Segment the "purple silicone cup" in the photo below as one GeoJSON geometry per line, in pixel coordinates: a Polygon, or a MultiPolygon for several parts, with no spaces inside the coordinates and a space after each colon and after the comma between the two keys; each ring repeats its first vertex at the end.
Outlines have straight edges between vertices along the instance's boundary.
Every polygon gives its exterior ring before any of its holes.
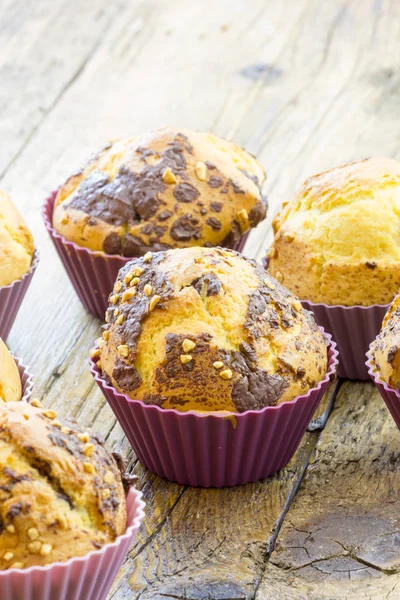
{"type": "Polygon", "coordinates": [[[140,461],[151,471],[168,480],[199,487],[219,487],[239,485],[266,478],[285,466],[293,456],[322,397],[330,380],[336,371],[338,353],[330,335],[323,333],[328,346],[328,370],[323,380],[306,394],[274,407],[266,407],[258,411],[250,410],[240,414],[234,413],[222,415],[193,412],[182,412],[172,409],[164,409],[135,400],[124,394],[119,393],[104,381],[95,361],[91,358],[90,367],[92,374],[107,400],[140,461]]]}
{"type": "MultiPolygon", "coordinates": [[[[95,252],[66,240],[52,228],[52,217],[57,190],[52,192],[45,202],[42,212],[44,223],[74,288],[81,302],[88,311],[103,320],[108,304],[108,297],[112,290],[119,271],[133,257],[125,257],[117,255],[109,255],[102,252],[95,252]]],[[[232,249],[242,252],[248,237],[248,231],[232,249]]]]}
{"type": "Polygon", "coordinates": [[[100,252],[95,252],[66,240],[52,228],[52,218],[55,199],[57,194],[57,189],[47,199],[44,205],[42,214],[46,228],[77,294],[84,307],[91,313],[99,318],[104,319],[105,312],[108,306],[108,297],[114,285],[118,272],[130,259],[117,255],[110,255],[100,252]]]}
{"type": "Polygon", "coordinates": [[[365,355],[370,344],[378,334],[381,328],[383,318],[389,305],[356,306],[348,307],[339,305],[331,306],[324,304],[317,304],[307,301],[301,301],[304,308],[312,311],[318,324],[331,334],[337,344],[340,357],[339,365],[337,371],[339,377],[355,380],[369,380],[368,371],[365,364],[365,355]]]}
{"type": "Polygon", "coordinates": [[[400,393],[396,390],[389,387],[385,382],[380,379],[376,370],[371,352],[371,346],[366,355],[367,357],[366,367],[368,370],[369,375],[380,393],[390,412],[398,428],[400,429],[400,393]]]}
{"type": "Polygon", "coordinates": [[[26,293],[39,262],[39,251],[35,248],[31,266],[27,272],[19,279],[6,286],[0,287],[0,338],[6,341],[14,322],[24,297],[26,293]]]}
{"type": "Polygon", "coordinates": [[[144,510],[145,505],[142,499],[142,493],[132,488],[129,492],[127,498],[128,525],[125,533],[117,538],[115,542],[106,545],[100,550],[91,552],[85,556],[70,559],[65,562],[58,562],[42,567],[31,567],[27,569],[11,569],[0,572],[0,594],[1,600],[105,600],[109,590],[121,566],[136,535],[144,516],[144,510]]]}
{"type": "Polygon", "coordinates": [[[13,357],[18,369],[20,375],[22,390],[22,396],[21,400],[25,402],[29,402],[31,398],[32,394],[33,385],[34,383],[32,375],[29,371],[29,367],[26,367],[22,362],[20,358],[16,357],[12,354],[13,357]]]}

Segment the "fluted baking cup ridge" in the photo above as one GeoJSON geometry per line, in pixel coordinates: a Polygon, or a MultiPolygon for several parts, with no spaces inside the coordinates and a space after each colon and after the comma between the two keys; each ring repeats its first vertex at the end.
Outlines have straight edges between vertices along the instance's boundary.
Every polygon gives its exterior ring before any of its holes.
{"type": "Polygon", "coordinates": [[[0,580],[1,600],[105,600],[109,590],[134,540],[144,516],[144,504],[141,492],[132,487],[127,496],[128,525],[125,533],[117,538],[113,543],[107,544],[99,550],[95,550],[84,556],[72,558],[64,562],[58,562],[43,566],[36,566],[25,569],[11,569],[0,571],[0,580]]]}
{"type": "Polygon", "coordinates": [[[171,481],[201,487],[218,487],[238,485],[263,479],[284,467],[292,457],[298,446],[336,368],[338,353],[330,335],[323,333],[328,347],[328,371],[315,388],[289,402],[283,402],[277,406],[267,406],[260,410],[249,410],[245,412],[220,415],[215,413],[181,412],[174,409],[163,409],[155,405],[149,405],[118,392],[104,380],[93,358],[90,363],[91,372],[106,398],[140,461],[151,471],[171,481]]]}
{"type": "Polygon", "coordinates": [[[31,265],[28,271],[19,279],[6,286],[0,287],[0,338],[6,341],[12,327],[24,297],[28,289],[36,269],[38,265],[40,256],[37,248],[35,248],[31,265]]]}
{"type": "Polygon", "coordinates": [[[376,370],[370,348],[366,355],[367,357],[366,365],[370,377],[379,391],[391,414],[398,428],[400,429],[400,393],[396,390],[388,386],[384,381],[380,379],[378,372],[376,370]]]}
{"type": "Polygon", "coordinates": [[[34,382],[33,377],[29,370],[29,367],[25,366],[20,358],[16,357],[12,354],[14,360],[17,366],[19,373],[21,381],[22,391],[22,396],[21,400],[26,402],[30,401],[32,395],[32,391],[34,382]]]}
{"type": "Polygon", "coordinates": [[[375,339],[380,330],[383,318],[389,305],[356,306],[328,305],[321,303],[314,303],[302,300],[302,306],[313,313],[318,324],[331,334],[337,344],[340,357],[337,376],[354,380],[368,380],[369,376],[365,363],[365,355],[371,342],[375,339]]]}

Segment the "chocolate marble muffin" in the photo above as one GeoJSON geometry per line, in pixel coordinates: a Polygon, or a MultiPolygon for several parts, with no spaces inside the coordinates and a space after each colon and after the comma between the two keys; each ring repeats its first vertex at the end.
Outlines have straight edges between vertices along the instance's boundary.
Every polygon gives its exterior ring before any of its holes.
{"type": "Polygon", "coordinates": [[[185,246],[234,246],[249,229],[256,226],[266,216],[266,202],[261,193],[261,187],[265,178],[264,170],[255,158],[233,143],[218,138],[210,134],[166,128],[111,143],[87,164],[81,172],[69,178],[61,187],[56,198],[53,219],[53,228],[67,240],[95,251],[132,257],[144,255],[147,251],[156,251],[185,246]]]}
{"type": "Polygon", "coordinates": [[[382,380],[390,387],[400,392],[400,293],[394,299],[387,312],[383,320],[381,331],[375,340],[371,345],[371,354],[375,368],[382,380]]]}
{"type": "Polygon", "coordinates": [[[156,253],[129,262],[120,271],[109,301],[103,336],[92,356],[99,357],[99,366],[116,389],[146,403],[181,410],[243,412],[290,400],[314,387],[325,375],[327,368],[327,350],[324,339],[311,314],[302,308],[300,301],[254,262],[235,252],[219,248],[209,249],[196,247],[156,253]]]}
{"type": "Polygon", "coordinates": [[[126,501],[120,472],[113,458],[96,435],[74,423],[58,418],[54,411],[43,409],[38,401],[33,401],[33,405],[20,402],[0,404],[0,569],[25,568],[35,565],[42,565],[84,555],[111,542],[126,529],[126,501]]]}

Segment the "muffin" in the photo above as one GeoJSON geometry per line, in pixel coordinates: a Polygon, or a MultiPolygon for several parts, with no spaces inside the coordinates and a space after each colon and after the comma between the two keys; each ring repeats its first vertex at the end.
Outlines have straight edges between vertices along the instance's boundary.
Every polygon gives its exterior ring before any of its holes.
{"type": "Polygon", "coordinates": [[[330,305],[363,306],[389,303],[400,286],[400,247],[398,233],[400,226],[400,163],[387,158],[371,158],[345,165],[311,177],[305,181],[291,202],[287,203],[273,222],[275,237],[269,253],[269,272],[302,299],[330,305]]]}
{"type": "Polygon", "coordinates": [[[0,532],[0,570],[17,568],[24,569],[36,565],[42,566],[57,561],[65,561],[72,557],[82,556],[111,542],[125,532],[127,519],[125,496],[120,472],[114,460],[96,435],[76,424],[57,418],[56,412],[29,404],[19,402],[0,405],[0,521],[2,525],[0,532]]]}
{"type": "Polygon", "coordinates": [[[24,220],[8,196],[0,189],[0,338],[6,340],[13,324],[38,262],[38,254],[35,250],[32,236],[24,220]]]}
{"type": "Polygon", "coordinates": [[[27,226],[24,220],[12,202],[9,196],[0,190],[0,287],[6,286],[19,279],[30,269],[34,252],[34,244],[32,235],[27,226]]]}
{"type": "Polygon", "coordinates": [[[22,394],[22,390],[21,379],[18,367],[13,357],[8,350],[4,343],[0,338],[0,400],[4,402],[16,402],[21,400],[22,394]]]}
{"type": "Polygon", "coordinates": [[[367,356],[367,361],[366,365],[370,376],[386,404],[398,428],[400,429],[400,320],[400,294],[397,294],[384,317],[381,330],[370,346],[367,356]]]}
{"type": "Polygon", "coordinates": [[[208,247],[220,245],[242,250],[249,230],[260,222],[266,215],[266,202],[260,190],[265,177],[263,169],[256,159],[234,144],[209,134],[166,128],[137,136],[112,142],[88,163],[81,172],[73,176],[45,201],[43,216],[46,227],[81,301],[88,311],[103,319],[108,303],[108,297],[119,270],[130,258],[144,255],[150,251],[159,251],[179,247],[201,246],[208,247]]]}
{"type": "Polygon", "coordinates": [[[370,349],[370,355],[376,372],[380,379],[386,383],[391,388],[400,392],[400,294],[397,294],[383,320],[381,331],[377,337],[372,343],[370,349]]]}
{"type": "Polygon", "coordinates": [[[234,246],[250,228],[256,226],[265,216],[267,207],[260,190],[265,178],[263,169],[256,159],[234,144],[209,134],[165,128],[133,137],[112,142],[88,163],[79,174],[72,176],[61,186],[56,197],[52,222],[54,229],[67,240],[95,251],[132,257],[144,255],[148,251],[156,251],[185,246],[234,246]]]}
{"type": "Polygon", "coordinates": [[[286,465],[294,453],[335,369],[337,353],[329,337],[317,327],[311,313],[303,309],[300,301],[255,263],[230,249],[196,247],[161,252],[134,259],[120,270],[110,301],[102,337],[91,352],[91,371],[142,463],[160,476],[179,483],[205,487],[233,486],[264,478],[286,465]]]}
{"type": "Polygon", "coordinates": [[[239,412],[271,406],[290,400],[314,387],[325,375],[327,368],[327,352],[323,337],[311,316],[296,298],[254,262],[233,251],[198,247],[157,253],[128,263],[119,273],[107,312],[107,322],[100,347],[100,365],[116,389],[148,404],[185,411],[190,410],[239,412]]]}
{"type": "Polygon", "coordinates": [[[304,301],[304,307],[313,310],[318,323],[331,333],[338,344],[341,357],[339,375],[353,379],[369,379],[365,364],[365,353],[371,340],[377,335],[387,306],[400,286],[400,248],[398,234],[400,223],[400,163],[387,158],[370,158],[342,166],[309,178],[301,187],[291,202],[286,203],[274,221],[275,238],[268,254],[268,271],[304,301]]]}

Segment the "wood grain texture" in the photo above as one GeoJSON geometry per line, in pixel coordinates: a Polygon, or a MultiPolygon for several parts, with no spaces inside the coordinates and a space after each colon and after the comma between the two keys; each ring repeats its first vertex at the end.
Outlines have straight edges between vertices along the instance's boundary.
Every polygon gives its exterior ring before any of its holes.
{"type": "Polygon", "coordinates": [[[326,427],[321,436],[299,492],[286,518],[256,598],[308,599],[312,600],[332,598],[365,599],[400,598],[400,481],[399,477],[400,453],[400,440],[398,431],[377,390],[370,384],[346,383],[342,387],[336,400],[336,404],[326,427]]]}
{"type": "Polygon", "coordinates": [[[326,430],[308,433],[289,468],[268,481],[228,490],[198,490],[167,483],[142,469],[87,369],[87,355],[101,323],[83,311],[41,222],[40,208],[46,194],[77,169],[86,158],[109,139],[168,124],[205,130],[233,139],[260,157],[268,172],[269,220],[252,233],[245,253],[261,257],[270,240],[270,217],[306,176],[342,162],[374,154],[400,157],[400,133],[397,125],[400,94],[400,3],[388,0],[230,0],[190,2],[183,0],[72,0],[0,1],[0,187],[9,192],[24,214],[41,249],[42,260],[8,341],[13,351],[31,365],[36,379],[35,391],[50,407],[102,432],[111,447],[122,452],[137,475],[148,505],[145,523],[111,593],[113,599],[273,600],[278,599],[400,598],[398,578],[398,434],[372,385],[344,384],[326,430]],[[319,438],[319,445],[307,477],[293,506],[292,500],[319,438]]]}
{"type": "MultiPolygon", "coordinates": [[[[192,598],[198,600],[209,597],[227,600],[231,598],[246,599],[252,595],[263,571],[266,555],[285,512],[303,475],[305,467],[317,439],[317,435],[307,434],[301,447],[290,464],[282,473],[263,482],[219,490],[207,490],[196,488],[182,489],[179,498],[175,502],[174,509],[142,546],[134,549],[131,555],[136,563],[126,565],[125,574],[116,585],[111,596],[114,600],[126,599],[129,588],[135,591],[135,597],[141,600],[149,600],[155,598],[192,598]]],[[[155,502],[153,495],[149,511],[153,511],[164,497],[157,493],[155,502]]]]}

